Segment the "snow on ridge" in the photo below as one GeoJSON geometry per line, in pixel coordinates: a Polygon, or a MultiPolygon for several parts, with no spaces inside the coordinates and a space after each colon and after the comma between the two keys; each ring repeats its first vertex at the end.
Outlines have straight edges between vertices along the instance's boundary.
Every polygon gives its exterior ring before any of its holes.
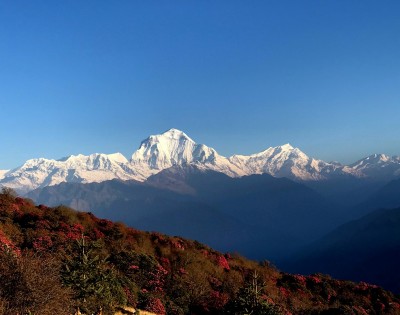
{"type": "Polygon", "coordinates": [[[100,182],[113,179],[145,181],[148,177],[173,166],[180,166],[195,165],[200,169],[218,171],[232,177],[238,177],[246,175],[266,173],[276,177],[286,177],[301,181],[314,181],[325,180],[339,176],[350,176],[358,178],[376,176],[384,167],[386,176],[400,175],[400,157],[391,157],[381,154],[373,155],[348,166],[335,162],[330,163],[307,156],[304,152],[288,143],[280,146],[270,147],[261,152],[249,155],[233,155],[229,157],[222,156],[214,149],[203,144],[198,144],[182,131],[172,128],[161,134],[153,135],[142,141],[139,147],[132,155],[130,160],[120,153],[107,154],[97,153],[89,155],[73,155],[57,160],[41,158],[28,160],[21,167],[8,171],[0,171],[0,185],[4,184],[23,193],[33,189],[58,184],[62,182],[77,182],[81,183],[100,182]]]}
{"type": "Polygon", "coordinates": [[[133,179],[144,180],[144,175],[135,172],[126,158],[121,154],[108,154],[95,153],[87,156],[80,154],[71,156],[58,160],[41,158],[28,160],[20,167],[6,173],[0,182],[15,190],[20,193],[24,193],[28,191],[47,186],[57,185],[63,182],[76,182],[80,183],[101,182],[107,180],[115,179],[128,180],[133,179]]]}
{"type": "Polygon", "coordinates": [[[267,173],[274,176],[281,177],[286,177],[303,180],[318,180],[325,179],[326,175],[322,174],[323,168],[329,165],[329,164],[323,161],[311,158],[299,149],[288,144],[280,146],[267,148],[267,149],[261,152],[247,156],[241,155],[235,155],[230,157],[229,160],[238,167],[245,169],[248,174],[258,174],[267,173]]]}
{"type": "Polygon", "coordinates": [[[400,156],[390,156],[383,154],[373,154],[366,157],[348,166],[353,169],[358,171],[365,175],[366,177],[383,179],[388,178],[398,177],[400,174],[400,156]]]}
{"type": "Polygon", "coordinates": [[[356,162],[350,165],[352,167],[356,169],[361,169],[366,167],[369,165],[386,163],[387,162],[396,161],[395,157],[391,158],[390,156],[383,154],[373,154],[371,155],[359,160],[356,162]]]}
{"type": "Polygon", "coordinates": [[[225,157],[218,154],[216,150],[203,144],[198,144],[183,132],[173,128],[159,135],[152,135],[142,142],[138,150],[133,153],[130,163],[137,169],[145,169],[150,176],[162,170],[178,165],[186,165],[191,164],[202,165],[208,169],[224,173],[233,177],[246,175],[246,173],[233,164],[225,157]]]}
{"type": "Polygon", "coordinates": [[[4,178],[7,172],[11,171],[9,170],[0,170],[0,180],[4,178]]]}

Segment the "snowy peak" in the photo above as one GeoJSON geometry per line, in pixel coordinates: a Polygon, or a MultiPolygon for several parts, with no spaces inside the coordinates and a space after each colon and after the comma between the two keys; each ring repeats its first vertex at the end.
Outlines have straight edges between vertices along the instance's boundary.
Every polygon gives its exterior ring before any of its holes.
{"type": "Polygon", "coordinates": [[[152,169],[161,170],[176,165],[188,164],[194,162],[205,162],[217,154],[215,150],[204,145],[197,144],[182,131],[175,129],[171,129],[159,135],[153,135],[142,142],[138,150],[132,154],[131,164],[136,165],[147,165],[152,169]]]}
{"type": "Polygon", "coordinates": [[[375,154],[348,166],[336,162],[328,163],[308,156],[298,148],[294,147],[288,143],[280,146],[270,147],[263,151],[252,155],[234,155],[228,158],[218,154],[216,150],[203,144],[198,144],[182,131],[172,128],[160,134],[150,136],[141,143],[139,149],[135,151],[129,161],[120,153],[107,154],[97,153],[89,155],[73,155],[57,160],[41,158],[28,160],[21,166],[11,171],[0,171],[0,184],[16,189],[20,194],[34,189],[66,182],[78,182],[82,183],[99,182],[112,179],[144,181],[151,176],[163,170],[173,167],[195,167],[199,169],[217,171],[232,177],[266,173],[276,177],[286,177],[299,181],[313,181],[326,180],[343,176],[361,178],[390,179],[400,176],[400,157],[392,157],[382,154],[375,154]]]}
{"type": "Polygon", "coordinates": [[[281,146],[271,147],[259,153],[247,156],[235,155],[229,158],[230,162],[240,168],[245,170],[249,174],[261,174],[266,173],[276,177],[287,177],[296,180],[306,181],[325,180],[333,177],[342,176],[349,176],[363,177],[360,173],[345,166],[338,164],[328,163],[321,160],[315,159],[308,156],[298,148],[294,147],[289,144],[286,144],[281,146]]]}
{"type": "Polygon", "coordinates": [[[127,163],[129,162],[127,158],[122,154],[118,152],[116,153],[107,155],[108,159],[109,159],[117,163],[127,163]]]}
{"type": "Polygon", "coordinates": [[[151,136],[142,142],[138,150],[132,154],[131,164],[136,168],[147,171],[148,176],[155,174],[160,171],[174,166],[196,164],[211,170],[222,172],[230,176],[241,176],[246,174],[243,170],[239,169],[226,158],[218,154],[214,149],[202,144],[198,144],[189,137],[182,131],[175,129],[170,129],[162,134],[151,136]]]}
{"type": "Polygon", "coordinates": [[[85,168],[89,170],[93,170],[105,168],[110,168],[114,164],[119,164],[128,163],[128,161],[121,153],[107,154],[95,153],[87,156],[81,154],[75,155],[71,155],[62,159],[58,160],[50,160],[44,159],[32,160],[26,161],[32,163],[38,163],[49,161],[53,164],[58,166],[65,165],[69,168],[85,168]]]}
{"type": "Polygon", "coordinates": [[[9,170],[0,170],[0,180],[4,178],[7,172],[9,172],[9,170]]]}
{"type": "Polygon", "coordinates": [[[371,178],[375,178],[379,179],[384,178],[391,178],[396,177],[400,175],[400,156],[395,156],[391,157],[387,155],[383,154],[373,154],[350,165],[350,167],[356,170],[361,172],[367,176],[371,178]]]}
{"type": "Polygon", "coordinates": [[[391,162],[392,158],[390,156],[383,154],[374,154],[362,159],[351,165],[354,168],[359,169],[378,164],[382,164],[386,163],[391,162]]]}
{"type": "Polygon", "coordinates": [[[275,147],[281,149],[283,151],[290,151],[296,149],[293,146],[288,143],[286,144],[285,144],[281,146],[275,147]]]}
{"type": "Polygon", "coordinates": [[[172,149],[177,146],[182,146],[186,144],[194,144],[196,143],[183,132],[179,130],[175,129],[171,129],[159,135],[152,135],[145,140],[141,142],[141,147],[145,146],[149,146],[158,145],[165,150],[172,149]]]}
{"type": "Polygon", "coordinates": [[[81,183],[100,182],[107,180],[116,179],[126,180],[133,179],[143,180],[144,178],[141,174],[134,171],[127,160],[122,154],[118,153],[108,155],[106,154],[95,153],[87,156],[81,154],[77,155],[72,155],[59,160],[41,158],[28,160],[21,166],[6,173],[4,177],[1,179],[1,183],[22,193],[38,188],[42,187],[55,185],[64,182],[77,182],[81,183]]]}
{"type": "Polygon", "coordinates": [[[152,136],[155,137],[161,137],[169,139],[180,140],[184,140],[182,139],[189,141],[194,142],[193,140],[186,135],[183,131],[173,128],[170,129],[158,136],[152,136]]]}
{"type": "Polygon", "coordinates": [[[232,156],[230,159],[231,162],[239,167],[246,169],[247,173],[252,174],[258,174],[267,173],[273,176],[295,178],[293,179],[310,180],[323,179],[324,177],[320,174],[321,161],[315,160],[310,158],[300,150],[288,144],[284,145],[275,147],[271,147],[259,153],[248,156],[232,156]]]}

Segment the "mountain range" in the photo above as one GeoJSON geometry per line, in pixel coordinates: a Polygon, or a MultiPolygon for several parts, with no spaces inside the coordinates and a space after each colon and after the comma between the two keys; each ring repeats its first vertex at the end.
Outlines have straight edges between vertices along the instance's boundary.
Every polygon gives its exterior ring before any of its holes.
{"type": "Polygon", "coordinates": [[[267,258],[285,269],[297,272],[328,272],[338,277],[375,282],[398,292],[400,288],[394,285],[390,275],[396,263],[400,261],[394,254],[393,248],[399,248],[396,231],[399,225],[396,211],[383,216],[369,214],[378,208],[400,208],[400,158],[377,153],[349,165],[342,165],[336,162],[326,162],[309,157],[299,149],[287,144],[271,148],[253,155],[235,155],[225,158],[212,148],[196,143],[183,132],[176,129],[171,129],[162,134],[151,136],[142,142],[129,160],[119,153],[70,156],[59,160],[37,159],[30,160],[14,170],[0,172],[0,185],[8,186],[39,204],[54,206],[63,204],[113,220],[122,221],[130,226],[185,237],[203,242],[221,251],[238,252],[252,258],[262,260],[267,258]],[[382,268],[383,273],[368,273],[371,268],[358,269],[359,264],[367,265],[370,257],[382,268]],[[344,263],[337,268],[328,262],[342,259],[344,263]],[[386,244],[396,244],[384,252],[380,250],[386,244]],[[393,257],[393,265],[384,264],[393,257]]]}
{"type": "Polygon", "coordinates": [[[43,158],[31,159],[15,169],[0,171],[0,184],[14,189],[21,194],[39,188],[56,185],[63,182],[74,183],[82,183],[101,182],[112,179],[144,181],[152,175],[176,165],[195,165],[199,168],[220,172],[232,177],[237,177],[256,174],[269,174],[275,177],[285,177],[298,181],[311,183],[332,180],[371,180],[388,181],[400,175],[400,156],[389,157],[383,154],[376,154],[360,160],[350,165],[345,165],[335,162],[327,162],[309,157],[299,149],[287,144],[275,147],[271,147],[259,153],[248,155],[234,155],[230,157],[225,157],[221,155],[214,149],[202,144],[198,144],[183,132],[176,129],[171,129],[161,134],[150,136],[141,143],[139,149],[134,152],[129,160],[120,153],[108,154],[95,153],[88,156],[82,155],[73,155],[57,160],[43,158]]]}
{"type": "Polygon", "coordinates": [[[259,174],[232,178],[222,173],[199,168],[195,165],[189,166],[174,166],[149,177],[146,182],[115,180],[89,184],[69,183],[46,187],[32,191],[26,195],[39,204],[57,205],[62,204],[74,207],[113,220],[120,221],[144,230],[151,230],[198,240],[223,251],[237,251],[251,258],[275,260],[292,253],[345,221],[344,214],[338,207],[316,192],[304,185],[285,178],[276,178],[267,174],[259,174]]]}

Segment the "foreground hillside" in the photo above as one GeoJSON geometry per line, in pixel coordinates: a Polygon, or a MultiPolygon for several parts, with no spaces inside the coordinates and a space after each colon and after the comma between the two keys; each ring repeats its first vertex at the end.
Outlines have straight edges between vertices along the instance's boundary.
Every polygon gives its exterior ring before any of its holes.
{"type": "Polygon", "coordinates": [[[4,190],[0,195],[0,314],[72,314],[77,307],[88,314],[102,307],[104,314],[111,314],[117,306],[132,306],[159,314],[400,314],[400,300],[391,293],[373,285],[335,280],[323,275],[302,276],[283,273],[270,266],[268,262],[257,263],[235,255],[222,254],[197,242],[155,233],[141,232],[121,224],[98,218],[90,213],[78,212],[63,206],[52,208],[34,205],[31,201],[14,196],[12,191],[4,190]]]}

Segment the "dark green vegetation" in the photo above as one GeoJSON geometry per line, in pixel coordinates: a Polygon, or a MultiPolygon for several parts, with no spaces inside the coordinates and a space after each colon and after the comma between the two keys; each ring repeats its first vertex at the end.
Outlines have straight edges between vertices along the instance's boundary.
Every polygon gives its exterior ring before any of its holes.
{"type": "Polygon", "coordinates": [[[78,306],[87,313],[94,312],[101,306],[105,314],[111,314],[117,305],[129,305],[161,314],[400,314],[400,300],[391,293],[372,285],[335,280],[323,275],[302,276],[283,273],[270,266],[267,262],[259,263],[245,259],[236,255],[222,254],[197,242],[155,233],[142,232],[128,227],[123,224],[100,219],[89,213],[78,212],[63,206],[52,208],[34,205],[30,200],[14,196],[11,191],[5,190],[0,196],[0,280],[0,314],[71,314],[78,306]]]}

